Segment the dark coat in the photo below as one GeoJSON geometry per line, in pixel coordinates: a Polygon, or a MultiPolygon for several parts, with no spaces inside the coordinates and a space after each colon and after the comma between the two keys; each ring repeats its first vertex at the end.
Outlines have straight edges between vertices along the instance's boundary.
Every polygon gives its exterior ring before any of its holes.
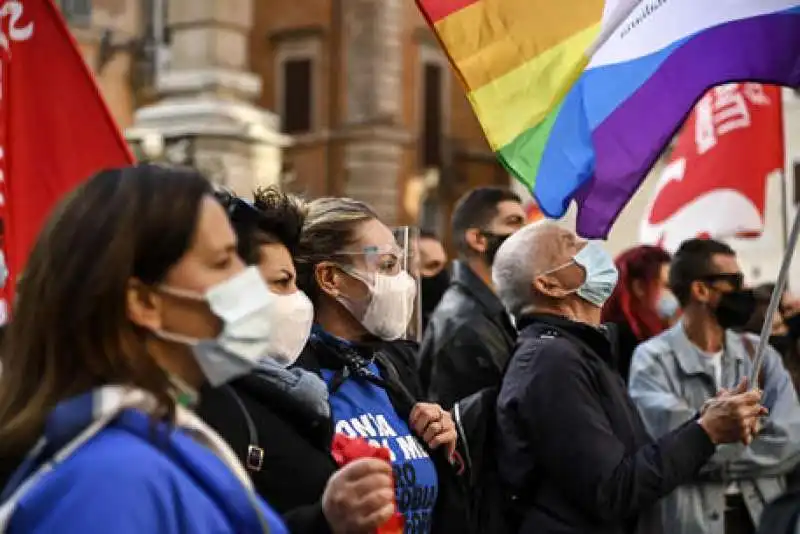
{"type": "Polygon", "coordinates": [[[420,352],[420,374],[422,385],[430,400],[449,410],[456,401],[487,387],[498,386],[515,342],[516,332],[501,302],[493,292],[464,262],[454,261],[451,284],[429,320],[420,352]]]}
{"type": "MultiPolygon", "coordinates": [[[[334,426],[329,418],[313,417],[292,399],[255,374],[235,381],[230,386],[202,392],[202,400],[198,412],[230,445],[246,466],[250,442],[247,419],[242,410],[246,410],[257,431],[259,445],[265,452],[263,466],[260,471],[250,473],[258,493],[284,517],[291,532],[297,534],[326,534],[330,532],[321,507],[321,499],[328,480],[337,468],[330,454],[334,426]]],[[[419,395],[420,388],[414,363],[416,345],[404,342],[381,343],[360,347],[360,351],[380,351],[391,358],[392,368],[387,370],[386,358],[375,358],[383,377],[391,376],[402,385],[402,391],[386,390],[397,412],[407,420],[415,400],[409,397],[419,395]]],[[[437,469],[440,487],[434,518],[433,533],[457,532],[448,528],[451,524],[460,529],[457,522],[463,515],[463,492],[459,478],[441,451],[429,451],[437,469]]],[[[311,340],[296,364],[321,376],[321,368],[338,369],[343,368],[343,361],[332,347],[322,341],[311,340]]]]}
{"type": "Polygon", "coordinates": [[[633,331],[628,323],[613,323],[615,346],[615,367],[627,385],[629,377],[631,363],[634,351],[644,340],[640,340],[633,331]]]}
{"type": "Polygon", "coordinates": [[[706,432],[693,420],[655,442],[651,440],[621,378],[614,369],[611,345],[603,330],[553,316],[538,315],[523,318],[519,323],[520,331],[518,346],[505,376],[498,400],[499,468],[501,476],[518,499],[523,520],[520,532],[526,534],[658,534],[661,527],[653,504],[678,486],[692,480],[716,450],[706,432]]]}
{"type": "Polygon", "coordinates": [[[253,373],[226,386],[201,390],[201,402],[196,412],[225,439],[246,467],[258,493],[283,516],[291,532],[298,534],[328,534],[330,530],[322,512],[321,499],[327,482],[337,468],[329,453],[332,433],[331,421],[314,415],[273,384],[253,373]],[[260,470],[248,468],[248,447],[255,444],[264,450],[263,464],[260,470]],[[251,438],[248,417],[255,432],[255,439],[251,438]]]}

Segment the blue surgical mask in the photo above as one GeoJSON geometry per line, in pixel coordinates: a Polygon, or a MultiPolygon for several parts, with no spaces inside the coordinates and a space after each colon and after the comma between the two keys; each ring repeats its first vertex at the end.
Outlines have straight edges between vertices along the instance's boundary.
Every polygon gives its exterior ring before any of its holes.
{"type": "Polygon", "coordinates": [[[604,249],[596,242],[590,241],[574,256],[573,261],[585,270],[585,279],[582,285],[576,289],[576,294],[588,302],[598,307],[602,307],[614,291],[618,278],[618,271],[612,259],[604,249]]]}
{"type": "Polygon", "coordinates": [[[670,291],[662,291],[656,303],[656,312],[660,319],[667,320],[674,318],[679,311],[680,305],[676,297],[670,291]]]}
{"type": "Polygon", "coordinates": [[[597,242],[588,242],[573,258],[570,262],[549,270],[540,274],[549,274],[562,269],[574,263],[583,268],[585,275],[585,279],[582,285],[572,291],[586,301],[598,307],[602,307],[614,291],[618,278],[618,272],[611,258],[597,242]]]}

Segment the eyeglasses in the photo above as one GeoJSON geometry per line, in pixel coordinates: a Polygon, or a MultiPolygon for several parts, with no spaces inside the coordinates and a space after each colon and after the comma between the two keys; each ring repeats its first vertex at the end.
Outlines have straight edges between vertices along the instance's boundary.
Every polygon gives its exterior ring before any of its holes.
{"type": "Polygon", "coordinates": [[[702,276],[698,278],[699,281],[703,281],[709,283],[726,282],[737,290],[741,289],[744,285],[744,277],[743,273],[716,273],[702,276]]]}
{"type": "Polygon", "coordinates": [[[369,246],[359,250],[342,251],[335,254],[335,256],[346,257],[352,257],[354,256],[363,257],[366,267],[369,272],[378,272],[382,274],[392,275],[396,275],[403,267],[405,257],[403,251],[395,244],[389,244],[381,246],[369,246]]]}

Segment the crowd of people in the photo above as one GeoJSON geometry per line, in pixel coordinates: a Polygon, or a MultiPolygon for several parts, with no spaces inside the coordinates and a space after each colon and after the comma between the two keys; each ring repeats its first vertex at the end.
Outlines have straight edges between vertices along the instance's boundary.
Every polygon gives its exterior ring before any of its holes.
{"type": "Polygon", "coordinates": [[[457,260],[449,263],[443,241],[423,231],[411,261],[392,230],[369,205],[345,197],[303,200],[273,189],[257,190],[253,202],[217,189],[193,169],[140,165],[98,173],[62,202],[48,220],[28,260],[0,352],[0,530],[15,533],[335,533],[710,534],[769,533],[795,532],[800,501],[791,490],[800,453],[800,408],[796,391],[800,306],[786,295],[756,384],[748,384],[770,288],[747,288],[733,249],[715,240],[689,240],[672,256],[657,247],[636,247],[613,260],[598,242],[586,242],[567,229],[549,221],[528,224],[518,195],[499,187],[468,191],[454,209],[450,231],[457,260]],[[405,335],[419,308],[424,331],[420,345],[405,335]],[[363,443],[359,457],[346,459],[341,447],[363,443]]]}

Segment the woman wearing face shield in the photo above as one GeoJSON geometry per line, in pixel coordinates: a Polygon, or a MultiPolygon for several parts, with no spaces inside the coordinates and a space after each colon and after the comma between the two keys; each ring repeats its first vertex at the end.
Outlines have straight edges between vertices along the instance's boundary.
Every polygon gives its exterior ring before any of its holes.
{"type": "Polygon", "coordinates": [[[394,513],[391,467],[386,461],[364,458],[338,470],[330,454],[331,428],[327,386],[319,376],[299,368],[291,368],[308,340],[313,318],[313,307],[306,295],[297,289],[293,259],[303,222],[304,211],[300,200],[268,188],[256,192],[253,204],[225,193],[216,195],[228,214],[238,238],[238,253],[247,264],[256,266],[269,287],[271,303],[269,317],[260,327],[271,341],[262,359],[239,377],[226,384],[208,384],[202,391],[198,414],[226,440],[245,466],[257,491],[283,515],[291,532],[301,534],[322,533],[371,534],[394,513]]]}
{"type": "Polygon", "coordinates": [[[416,288],[415,280],[402,268],[403,259],[392,232],[367,205],[350,199],[323,198],[310,203],[296,257],[299,284],[315,304],[315,323],[308,349],[300,356],[299,365],[320,375],[327,384],[334,432],[364,438],[391,451],[398,508],[405,518],[406,532],[460,532],[457,520],[462,520],[463,510],[458,508],[456,486],[451,486],[456,439],[456,432],[451,416],[437,405],[416,402],[421,393],[414,363],[417,346],[402,339],[412,315],[416,288]]]}
{"type": "Polygon", "coordinates": [[[244,469],[226,443],[189,409],[204,382],[222,383],[264,347],[265,340],[253,332],[252,324],[264,321],[267,288],[255,268],[247,269],[236,253],[236,238],[206,179],[194,172],[147,165],[99,172],[63,201],[44,227],[26,265],[25,277],[4,342],[0,380],[0,456],[3,460],[3,490],[0,499],[0,530],[12,533],[181,533],[288,532],[280,520],[255,493],[244,469]]]}

